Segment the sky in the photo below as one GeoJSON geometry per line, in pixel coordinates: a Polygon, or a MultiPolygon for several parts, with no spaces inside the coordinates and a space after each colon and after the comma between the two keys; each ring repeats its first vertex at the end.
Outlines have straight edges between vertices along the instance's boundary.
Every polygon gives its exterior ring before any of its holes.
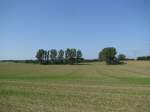
{"type": "Polygon", "coordinates": [[[127,54],[127,57],[132,58],[145,55],[150,55],[150,0],[0,0],[0,60],[15,59],[35,59],[35,55],[38,49],[43,49],[48,50],[53,48],[59,50],[59,49],[74,48],[81,49],[83,53],[83,57],[91,59],[99,57],[98,56],[99,51],[106,47],[115,47],[119,53],[127,54]]]}

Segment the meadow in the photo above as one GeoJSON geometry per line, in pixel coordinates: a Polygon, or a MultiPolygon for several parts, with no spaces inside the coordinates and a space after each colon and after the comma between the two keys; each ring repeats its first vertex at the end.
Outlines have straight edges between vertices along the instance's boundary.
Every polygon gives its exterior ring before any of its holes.
{"type": "Polygon", "coordinates": [[[128,61],[127,64],[121,65],[107,65],[103,63],[98,62],[92,63],[86,63],[78,65],[42,65],[34,64],[12,63],[0,63],[0,112],[150,112],[150,61],[128,61]]]}

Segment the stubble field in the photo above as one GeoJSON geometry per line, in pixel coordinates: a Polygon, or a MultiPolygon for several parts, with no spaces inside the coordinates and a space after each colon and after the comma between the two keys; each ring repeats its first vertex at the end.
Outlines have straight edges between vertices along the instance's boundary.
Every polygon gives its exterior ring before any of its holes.
{"type": "Polygon", "coordinates": [[[0,112],[150,112],[150,62],[146,61],[130,61],[123,65],[106,65],[103,63],[93,63],[78,65],[45,65],[10,63],[0,63],[0,112]]]}

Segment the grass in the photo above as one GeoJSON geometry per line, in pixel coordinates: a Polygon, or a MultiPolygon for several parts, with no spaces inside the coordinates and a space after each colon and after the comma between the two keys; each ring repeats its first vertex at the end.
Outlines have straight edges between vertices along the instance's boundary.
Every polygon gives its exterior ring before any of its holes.
{"type": "Polygon", "coordinates": [[[129,61],[128,64],[122,65],[106,65],[103,63],[91,63],[83,65],[38,65],[32,64],[0,63],[0,112],[150,112],[150,62],[146,61],[129,61]]]}

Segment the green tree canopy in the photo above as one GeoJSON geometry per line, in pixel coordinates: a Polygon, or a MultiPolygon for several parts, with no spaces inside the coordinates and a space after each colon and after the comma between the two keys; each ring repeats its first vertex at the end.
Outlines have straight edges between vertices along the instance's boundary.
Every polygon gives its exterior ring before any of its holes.
{"type": "Polygon", "coordinates": [[[55,63],[56,62],[57,54],[57,50],[55,49],[51,49],[50,51],[50,55],[52,63],[55,63]]]}
{"type": "Polygon", "coordinates": [[[126,58],[127,57],[123,54],[119,54],[118,57],[119,60],[125,60],[126,58]]]}
{"type": "Polygon", "coordinates": [[[44,59],[44,55],[45,51],[43,49],[39,49],[36,54],[36,56],[37,60],[41,63],[40,64],[42,63],[44,59]]]}
{"type": "Polygon", "coordinates": [[[107,64],[115,64],[116,60],[116,55],[117,53],[116,48],[112,47],[107,47],[109,48],[104,48],[99,54],[99,58],[101,58],[104,62],[105,60],[107,64]]]}
{"type": "Polygon", "coordinates": [[[82,57],[83,55],[81,50],[77,50],[77,63],[79,63],[82,59],[82,57]]]}
{"type": "Polygon", "coordinates": [[[58,52],[56,49],[52,49],[47,51],[48,50],[39,49],[36,55],[36,57],[39,61],[40,63],[45,64],[70,64],[68,63],[73,64],[77,62],[81,62],[83,60],[82,55],[82,54],[81,50],[77,50],[74,48],[68,48],[64,53],[64,50],[60,49],[58,52]]]}
{"type": "Polygon", "coordinates": [[[58,52],[58,59],[62,60],[64,57],[64,52],[61,48],[58,52]]]}

